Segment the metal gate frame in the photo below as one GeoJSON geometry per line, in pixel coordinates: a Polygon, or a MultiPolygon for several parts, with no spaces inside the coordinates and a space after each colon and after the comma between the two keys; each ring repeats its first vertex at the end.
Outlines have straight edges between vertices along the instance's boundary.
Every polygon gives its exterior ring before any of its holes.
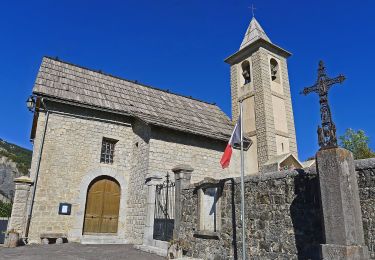
{"type": "Polygon", "coordinates": [[[153,239],[158,240],[167,241],[171,240],[173,236],[174,222],[174,207],[175,202],[174,198],[175,194],[175,183],[170,180],[170,175],[171,174],[167,173],[165,181],[161,184],[156,185],[155,194],[155,205],[154,218],[153,239]]]}

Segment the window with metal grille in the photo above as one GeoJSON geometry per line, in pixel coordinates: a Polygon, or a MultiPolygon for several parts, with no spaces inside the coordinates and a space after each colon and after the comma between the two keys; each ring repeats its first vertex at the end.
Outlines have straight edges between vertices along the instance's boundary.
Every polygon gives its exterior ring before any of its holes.
{"type": "Polygon", "coordinates": [[[112,164],[113,162],[115,145],[117,142],[117,140],[107,138],[103,138],[102,143],[101,154],[100,161],[101,163],[112,164]]]}

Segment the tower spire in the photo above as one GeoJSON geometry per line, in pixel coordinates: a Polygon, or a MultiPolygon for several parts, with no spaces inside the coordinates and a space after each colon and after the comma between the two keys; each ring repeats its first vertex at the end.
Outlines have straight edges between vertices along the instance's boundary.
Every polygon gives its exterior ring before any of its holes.
{"type": "Polygon", "coordinates": [[[271,41],[259,23],[255,18],[255,16],[253,12],[253,16],[249,25],[246,32],[240,47],[240,50],[254,42],[259,39],[261,39],[271,42],[271,41]]]}

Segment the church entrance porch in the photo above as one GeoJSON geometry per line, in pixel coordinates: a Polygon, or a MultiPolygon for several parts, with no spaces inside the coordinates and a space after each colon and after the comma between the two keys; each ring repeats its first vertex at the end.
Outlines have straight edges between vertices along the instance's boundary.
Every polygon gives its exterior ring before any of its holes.
{"type": "Polygon", "coordinates": [[[121,190],[119,185],[116,180],[108,176],[101,176],[92,181],[88,189],[87,194],[86,208],[85,212],[83,232],[84,235],[103,233],[111,234],[116,233],[118,228],[119,210],[121,190]]]}

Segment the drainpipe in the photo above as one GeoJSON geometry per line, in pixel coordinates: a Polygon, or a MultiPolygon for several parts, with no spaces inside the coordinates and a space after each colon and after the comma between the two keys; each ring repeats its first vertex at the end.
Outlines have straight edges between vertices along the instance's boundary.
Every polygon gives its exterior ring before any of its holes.
{"type": "Polygon", "coordinates": [[[45,138],[47,127],[49,116],[49,111],[44,102],[44,98],[41,98],[41,104],[43,105],[45,113],[45,120],[43,133],[39,150],[37,165],[35,179],[34,183],[34,187],[32,195],[31,203],[27,220],[27,224],[25,234],[25,238],[28,239],[30,224],[33,210],[34,202],[36,191],[39,173],[43,149],[45,138]]]}

